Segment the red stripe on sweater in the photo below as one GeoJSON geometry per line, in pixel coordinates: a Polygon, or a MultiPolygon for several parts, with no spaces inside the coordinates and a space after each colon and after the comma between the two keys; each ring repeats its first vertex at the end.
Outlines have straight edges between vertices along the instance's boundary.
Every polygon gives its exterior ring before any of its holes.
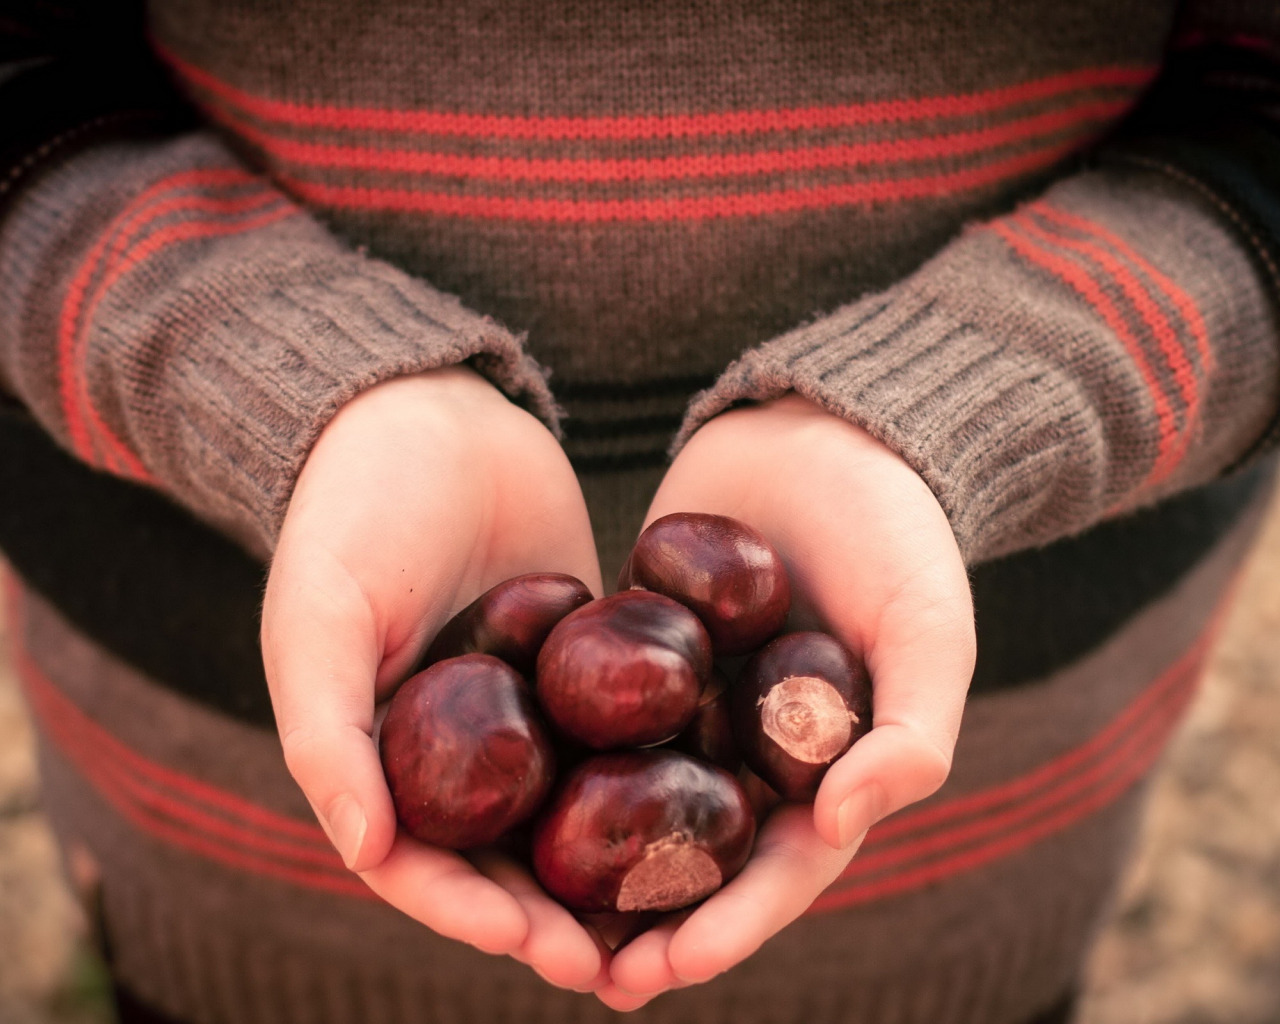
{"type": "MultiPolygon", "coordinates": [[[[86,324],[91,321],[98,305],[120,278],[162,250],[182,242],[203,238],[231,235],[255,230],[297,213],[298,209],[272,193],[229,199],[212,199],[194,205],[223,216],[233,216],[267,206],[258,216],[234,222],[208,221],[186,221],[158,231],[114,263],[101,280],[85,318],[86,324]]],[[[93,406],[89,404],[88,413],[99,429],[100,435],[123,463],[112,470],[143,482],[155,482],[140,460],[110,429],[101,419],[93,406]]],[[[83,387],[88,402],[86,383],[83,387]]]]}
{"type": "Polygon", "coordinates": [[[838,881],[816,901],[810,912],[833,910],[902,893],[974,869],[1013,854],[1080,821],[1118,799],[1147,772],[1159,756],[1196,689],[1204,659],[1216,639],[1236,591],[1232,585],[1194,643],[1122,710],[1107,726],[1079,748],[1015,780],[945,803],[898,816],[872,828],[861,851],[838,881]],[[953,817],[985,811],[997,803],[1033,794],[1024,807],[1002,812],[1000,826],[1031,820],[1023,826],[958,851],[953,847],[991,831],[980,822],[940,831],[907,845],[922,863],[885,874],[883,869],[905,859],[873,853],[877,860],[862,856],[885,842],[876,835],[895,839],[953,817]],[[1042,791],[1046,781],[1064,777],[1064,765],[1069,765],[1074,777],[1042,791]],[[1082,769],[1083,754],[1096,763],[1082,769]]]}
{"type": "Polygon", "coordinates": [[[173,174],[155,183],[134,199],[102,232],[72,278],[59,316],[57,359],[59,391],[64,419],[73,448],[83,460],[93,465],[96,461],[95,445],[86,419],[93,418],[92,407],[79,380],[78,369],[81,357],[77,349],[77,332],[86,292],[116,233],[135,210],[148,204],[166,192],[193,186],[212,186],[243,183],[253,180],[249,173],[236,168],[210,168],[173,174]]]}
{"type": "MultiPolygon", "coordinates": [[[[1156,732],[1106,783],[1079,800],[1019,831],[1001,837],[989,843],[882,878],[826,892],[810,907],[810,912],[830,911],[905,893],[1008,857],[1074,825],[1118,800],[1146,774],[1158,758],[1172,729],[1171,723],[1164,730],[1156,732]]],[[[1193,690],[1187,692],[1188,701],[1193,690]]]]}
{"type": "Polygon", "coordinates": [[[1254,35],[1241,32],[1211,33],[1202,29],[1195,29],[1183,32],[1176,36],[1171,43],[1171,49],[1179,50],[1214,45],[1225,45],[1257,51],[1269,56],[1280,54],[1280,38],[1254,35]]]}
{"type": "Polygon", "coordinates": [[[691,221],[735,217],[760,216],[842,206],[864,205],[943,196],[975,190],[1048,168],[1081,144],[1077,141],[1055,144],[984,165],[943,173],[895,179],[723,195],[592,200],[483,196],[424,191],[325,185],[286,175],[281,181],[303,201],[322,207],[371,210],[428,215],[516,221],[576,223],[691,221]]]}
{"type": "Polygon", "coordinates": [[[1038,821],[1048,813],[1067,806],[1112,779],[1127,772],[1152,743],[1160,743],[1175,725],[1194,687],[1198,662],[1188,667],[1184,666],[1175,686],[1120,742],[1088,767],[1037,793],[1035,798],[945,830],[938,830],[912,841],[869,851],[864,847],[841,876],[842,881],[860,881],[870,876],[883,875],[888,868],[902,870],[911,861],[928,861],[995,836],[998,843],[1016,830],[1039,828],[1038,821]]]}
{"type": "Polygon", "coordinates": [[[355,875],[337,876],[318,870],[291,866],[253,853],[218,843],[150,815],[142,808],[120,800],[118,794],[104,792],[104,797],[138,828],[165,842],[236,870],[276,879],[300,887],[345,896],[371,900],[379,899],[355,875]]]}
{"type": "Polygon", "coordinates": [[[701,179],[850,168],[963,156],[1056,135],[1069,130],[1087,133],[1119,117],[1132,103],[1126,100],[1087,101],[1071,107],[975,130],[905,139],[879,140],[842,145],[802,147],[741,153],[707,153],[647,159],[479,157],[453,153],[302,142],[279,137],[215,108],[212,114],[238,136],[257,146],[276,162],[312,167],[466,178],[485,181],[603,183],[701,179]]]}
{"type": "Polygon", "coordinates": [[[906,810],[877,825],[868,835],[862,848],[864,852],[938,827],[947,822],[988,812],[1003,805],[1032,802],[1059,780],[1087,771],[1089,763],[1103,758],[1162,703],[1183,679],[1186,671],[1204,655],[1216,635],[1216,622],[1176,664],[1163,673],[1106,726],[1084,743],[1025,774],[998,785],[932,805],[906,810]]]}
{"type": "MultiPolygon", "coordinates": [[[[1079,748],[1009,783],[886,822],[872,831],[862,853],[843,877],[847,880],[878,872],[899,861],[952,850],[956,844],[1038,815],[1074,794],[1129,772],[1135,758],[1145,758],[1149,733],[1159,745],[1180,713],[1201,658],[1215,636],[1220,617],[1216,616],[1193,647],[1167,669],[1102,730],[1079,748]],[[946,830],[886,852],[867,854],[890,835],[901,835],[950,818],[971,814],[1033,791],[1036,798],[993,817],[946,830]],[[1070,768],[1072,775],[1053,789],[1042,791],[1047,780],[1064,777],[1070,768]]],[[[265,809],[238,796],[149,761],[106,732],[42,677],[19,643],[14,654],[42,722],[100,789],[104,766],[113,804],[128,803],[135,822],[155,810],[171,818],[161,836],[215,857],[218,839],[252,851],[326,865],[341,875],[345,872],[319,828],[265,809]],[[217,808],[232,820],[211,816],[198,806],[201,802],[217,808]],[[303,843],[270,837],[273,830],[278,836],[296,835],[303,843]],[[206,840],[192,847],[190,829],[206,840]],[[180,793],[182,799],[173,800],[165,791],[180,793]],[[268,835],[244,826],[248,821],[268,835]]],[[[907,883],[893,877],[863,884],[859,892],[888,893],[907,883]]],[[[985,863],[991,852],[984,847],[946,863],[985,863]]],[[[944,877],[928,865],[899,874],[909,879],[944,877]]],[[[6,575],[13,621],[21,619],[16,588],[6,575]]],[[[994,849],[1022,849],[1017,834],[996,839],[994,849]]],[[[841,887],[829,891],[817,909],[835,909],[827,903],[852,889],[841,887]]],[[[1033,822],[1027,831],[1029,843],[1044,834],[1044,822],[1033,822]]],[[[1068,824],[1076,819],[1058,813],[1051,820],[1068,824]]],[[[1096,797],[1086,794],[1082,805],[1092,808],[1096,797]]],[[[143,825],[154,833],[155,813],[143,825]]],[[[291,874],[287,879],[302,885],[298,876],[291,874]]],[[[243,867],[250,861],[227,862],[243,867]]]]}
{"type": "MultiPolygon", "coordinates": [[[[318,828],[278,815],[143,758],[92,722],[31,667],[32,676],[23,675],[40,718],[61,748],[94,778],[100,789],[107,784],[114,795],[146,810],[156,811],[175,824],[252,851],[343,871],[341,863],[318,828]],[[309,842],[302,844],[271,838],[202,811],[197,802],[210,800],[237,818],[255,817],[266,829],[298,834],[309,842]],[[192,804],[173,799],[163,791],[166,787],[182,791],[192,804]]],[[[1152,685],[1105,733],[1114,734],[1114,724],[1126,724],[1138,710],[1144,712],[1141,726],[1099,762],[1074,775],[1063,785],[1038,795],[1036,800],[999,815],[931,835],[924,841],[868,855],[868,845],[843,878],[873,873],[893,864],[938,851],[949,851],[959,844],[1041,813],[1046,805],[1054,804],[1110,775],[1143,733],[1157,727],[1181,708],[1182,685],[1170,691],[1170,682],[1187,683],[1193,654],[1197,662],[1206,644],[1201,643],[1157,683],[1152,685]],[[1160,705],[1149,707],[1149,697],[1163,695],[1160,705]]]]}
{"type": "MultiPolygon", "coordinates": [[[[1049,232],[1034,222],[1022,219],[1018,222],[1038,239],[1079,254],[1098,266],[1116,283],[1127,300],[1137,312],[1155,340],[1175,381],[1183,403],[1185,417],[1181,435],[1173,449],[1164,475],[1171,473],[1181,462],[1189,447],[1199,419],[1200,401],[1196,376],[1181,342],[1165,314],[1133,272],[1106,249],[1094,242],[1064,235],[1059,231],[1049,232]]],[[[1038,212],[1036,203],[1027,209],[1038,212]]]]}
{"type": "MultiPolygon", "coordinates": [[[[229,821],[152,786],[107,761],[100,768],[103,781],[136,804],[177,825],[184,826],[195,833],[285,861],[311,865],[346,874],[345,867],[340,857],[318,829],[318,842],[324,842],[324,848],[262,834],[247,828],[241,823],[229,821]]],[[[82,737],[66,734],[63,750],[94,754],[94,747],[82,737]]],[[[290,820],[291,826],[304,824],[290,820]]],[[[86,763],[95,764],[91,758],[86,763]]]]}
{"type": "MultiPolygon", "coordinates": [[[[221,843],[288,863],[319,867],[341,875],[346,873],[341,860],[317,828],[319,839],[313,844],[310,834],[304,839],[289,839],[260,833],[172,795],[154,780],[155,772],[137,776],[122,763],[121,753],[126,751],[134,767],[142,759],[73,706],[27,658],[19,667],[29,697],[47,735],[99,790],[154,820],[167,823],[213,843],[221,843]]],[[[287,818],[289,826],[306,829],[305,823],[287,818]]],[[[163,768],[152,761],[150,768],[163,768]]]]}
{"type": "Polygon", "coordinates": [[[1055,206],[1043,200],[1035,203],[1032,209],[1062,225],[1097,237],[1130,262],[1155,283],[1177,310],[1194,337],[1202,373],[1207,374],[1212,371],[1215,361],[1202,313],[1193,298],[1171,278],[1156,267],[1121,237],[1100,224],[1055,206]]]}
{"type": "Polygon", "coordinates": [[[67,739],[69,747],[91,763],[109,766],[125,781],[120,783],[132,792],[140,792],[139,786],[155,794],[157,807],[163,805],[176,817],[191,813],[194,820],[206,821],[215,819],[209,810],[215,811],[219,822],[236,821],[242,829],[272,836],[271,842],[312,860],[317,852],[328,855],[327,863],[341,866],[341,861],[319,826],[272,811],[235,794],[170,768],[138,753],[94,721],[41,674],[30,655],[23,650],[22,659],[29,673],[29,680],[42,709],[49,712],[51,726],[67,739]],[[170,794],[178,794],[183,801],[176,805],[170,794]]]}
{"type": "Polygon", "coordinates": [[[664,115],[580,116],[523,116],[309,104],[265,98],[232,86],[152,40],[157,53],[189,84],[248,115],[265,121],[324,129],[455,136],[478,138],[543,140],[683,138],[817,129],[977,115],[1012,108],[1086,89],[1117,88],[1135,91],[1149,83],[1157,69],[1151,66],[1090,67],[966,94],[883,100],[841,105],[664,115]]]}
{"type": "Polygon", "coordinates": [[[9,572],[0,571],[13,638],[15,659],[23,661],[42,685],[42,691],[57,702],[57,717],[81,726],[103,756],[117,763],[124,769],[159,786],[182,794],[188,799],[205,804],[232,818],[239,818],[257,828],[295,838],[320,849],[331,849],[329,842],[320,826],[270,810],[243,797],[175,770],[141,755],[96,722],[43,676],[23,641],[25,625],[25,602],[21,589],[9,572]]]}
{"type": "MultiPolygon", "coordinates": [[[[121,254],[117,249],[105,263],[105,272],[87,303],[74,350],[78,353],[72,364],[77,372],[76,388],[86,417],[96,429],[96,435],[105,448],[105,468],[124,476],[148,483],[155,482],[138,458],[108,426],[98,412],[89,392],[84,355],[79,354],[87,350],[89,328],[103,299],[122,274],[120,267],[121,254]]],[[[126,224],[121,249],[130,243],[156,220],[168,213],[190,211],[232,216],[259,208],[271,201],[282,201],[279,197],[267,191],[251,195],[234,197],[189,196],[158,204],[140,211],[126,224]]],[[[238,229],[248,230],[258,224],[249,222],[238,229]]]]}
{"type": "Polygon", "coordinates": [[[1163,478],[1167,473],[1177,428],[1170,403],[1138,339],[1097,280],[1076,263],[1036,244],[1009,226],[1015,223],[1025,230],[1030,221],[1019,215],[1004,221],[993,222],[992,227],[1013,250],[1027,260],[1048,271],[1077,293],[1104,321],[1123,346],[1138,370],[1154,406],[1158,429],[1157,454],[1144,485],[1149,486],[1163,478]]]}
{"type": "MultiPolygon", "coordinates": [[[[138,828],[163,841],[232,867],[314,889],[368,899],[378,898],[346,869],[319,828],[277,813],[144,758],[94,722],[46,678],[20,642],[14,645],[14,663],[33,709],[45,733],[113,808],[138,828]],[[195,804],[188,805],[165,792],[165,786],[175,787],[198,800],[208,800],[242,822],[220,818],[195,804]],[[299,837],[291,841],[245,828],[242,821],[251,820],[269,829],[299,837]]],[[[6,573],[4,584],[13,621],[20,621],[21,597],[13,581],[6,573]]],[[[21,638],[20,623],[13,633],[21,638]]]]}

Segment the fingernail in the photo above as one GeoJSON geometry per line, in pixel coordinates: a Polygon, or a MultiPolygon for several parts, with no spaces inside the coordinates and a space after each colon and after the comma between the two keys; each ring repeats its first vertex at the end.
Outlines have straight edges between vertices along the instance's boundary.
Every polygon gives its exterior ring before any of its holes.
{"type": "Polygon", "coordinates": [[[874,813],[871,803],[871,794],[864,788],[855,791],[840,804],[837,810],[837,839],[842,850],[856,843],[871,825],[874,813]]]}
{"type": "Polygon", "coordinates": [[[353,869],[360,851],[367,828],[367,821],[357,800],[348,794],[337,798],[331,806],[328,817],[329,833],[334,844],[349,869],[353,869]]]}

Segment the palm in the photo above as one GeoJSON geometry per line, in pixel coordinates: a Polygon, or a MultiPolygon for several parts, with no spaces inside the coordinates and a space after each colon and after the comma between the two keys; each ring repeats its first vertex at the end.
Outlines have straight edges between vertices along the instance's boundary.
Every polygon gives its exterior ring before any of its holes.
{"type": "Polygon", "coordinates": [[[295,490],[269,578],[263,616],[264,658],[287,763],[347,862],[385,900],[441,934],[528,962],[556,984],[589,987],[601,968],[599,940],[545,896],[524,871],[497,855],[463,856],[419,843],[399,833],[374,743],[375,702],[390,695],[446,618],[490,586],[526,571],[563,571],[577,576],[599,593],[600,579],[586,511],[571,470],[554,440],[541,426],[467,371],[453,370],[398,380],[371,390],[343,409],[316,445],[295,490]]]}
{"type": "Polygon", "coordinates": [[[845,868],[865,830],[880,817],[933,792],[946,776],[974,657],[972,612],[965,572],[946,518],[922,480],[896,456],[860,430],[791,395],[772,404],[723,415],[700,430],[673,464],[650,510],[649,519],[675,511],[702,511],[736,516],[756,527],[778,547],[792,574],[797,599],[791,626],[827,628],[864,656],[873,678],[875,728],[829,771],[813,807],[783,805],[763,825],[751,860],[738,877],[687,917],[672,918],[634,941],[617,955],[611,967],[612,986],[599,994],[614,1007],[628,1008],[665,989],[710,978],[742,960],[803,911],[845,868]]]}

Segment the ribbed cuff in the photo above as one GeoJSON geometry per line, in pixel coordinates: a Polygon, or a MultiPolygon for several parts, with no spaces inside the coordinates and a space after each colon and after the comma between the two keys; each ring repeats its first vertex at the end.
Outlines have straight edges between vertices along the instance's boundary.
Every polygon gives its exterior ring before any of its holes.
{"type": "Polygon", "coordinates": [[[1267,285],[1220,208],[1183,182],[1144,169],[1110,167],[1064,178],[1041,197],[998,219],[968,229],[901,283],[750,351],[694,403],[677,441],[681,444],[703,421],[738,402],[765,400],[791,390],[863,427],[901,455],[931,487],[948,516],[967,564],[1048,543],[1223,474],[1256,442],[1280,401],[1275,309],[1267,285]]]}
{"type": "Polygon", "coordinates": [[[747,353],[692,404],[674,446],[677,451],[703,422],[737,404],[771,399],[791,391],[862,427],[902,456],[928,483],[947,514],[964,558],[969,564],[1028,545],[1047,530],[1065,534],[1080,514],[1098,504],[1095,467],[1080,445],[1097,431],[1075,386],[1053,363],[1002,342],[1006,334],[985,330],[926,286],[910,282],[882,294],[874,295],[747,353]],[[1025,534],[1022,526],[1035,519],[1035,534],[1025,534]]]}
{"type": "Polygon", "coordinates": [[[272,550],[299,470],[322,429],[345,402],[383,380],[465,362],[558,433],[558,413],[542,372],[513,333],[390,265],[353,251],[262,179],[241,170],[212,135],[196,134],[170,143],[106,145],[51,171],[26,192],[0,231],[0,285],[6,300],[0,316],[0,381],[20,397],[51,434],[94,466],[153,484],[260,556],[272,550]]]}
{"type": "MultiPolygon", "coordinates": [[[[1280,93],[1280,38],[1271,47],[1208,43],[1173,54],[1141,108],[1098,155],[1100,165],[1140,168],[1165,177],[1192,192],[1216,210],[1252,261],[1274,309],[1280,310],[1280,138],[1280,109],[1274,100],[1280,93]]],[[[1234,468],[1251,465],[1280,447],[1280,413],[1278,409],[1254,444],[1240,456],[1234,468]]]]}
{"type": "Polygon", "coordinates": [[[156,462],[161,465],[181,452],[187,466],[170,461],[168,475],[187,475],[187,493],[218,511],[229,498],[242,506],[243,514],[225,510],[250,525],[255,546],[267,550],[273,547],[299,472],[321,431],[346,402],[384,380],[466,362],[557,433],[558,412],[541,370],[524,351],[520,339],[495,322],[465,309],[459,302],[381,262],[346,253],[299,265],[273,265],[293,233],[300,248],[313,239],[318,227],[302,217],[262,252],[263,240],[243,239],[243,252],[231,253],[220,268],[193,285],[184,300],[201,309],[201,332],[184,335],[185,364],[172,401],[176,446],[162,437],[153,441],[156,462]]]}

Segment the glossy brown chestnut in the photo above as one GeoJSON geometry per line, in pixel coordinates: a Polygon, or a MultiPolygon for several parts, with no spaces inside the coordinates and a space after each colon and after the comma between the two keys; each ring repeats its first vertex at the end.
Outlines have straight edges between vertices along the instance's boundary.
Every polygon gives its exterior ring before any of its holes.
{"type": "Polygon", "coordinates": [[[747,767],[743,766],[736,774],[737,780],[742,787],[758,823],[764,821],[776,806],[783,802],[777,792],[747,767]]]}
{"type": "Polygon", "coordinates": [[[462,850],[491,842],[513,827],[532,816],[544,801],[554,775],[554,760],[547,732],[539,721],[526,683],[516,670],[491,655],[470,654],[437,663],[404,683],[391,700],[380,734],[380,755],[399,821],[408,833],[430,844],[462,850]]]}
{"type": "Polygon", "coordinates": [[[692,718],[712,666],[709,636],[694,613],[676,602],[659,594],[639,590],[620,593],[589,603],[565,617],[552,630],[538,656],[536,679],[536,695],[548,719],[565,735],[597,750],[648,745],[668,740],[680,732],[692,718]]]}
{"type": "Polygon", "coordinates": [[[726,516],[697,513],[675,513],[656,520],[641,534],[620,576],[619,589],[637,587],[663,594],[691,608],[708,628],[716,655],[744,654],[759,648],[782,628],[790,608],[790,584],[780,556],[756,529],[726,516]]]}
{"type": "Polygon", "coordinates": [[[717,669],[713,669],[711,678],[701,695],[697,709],[688,726],[669,744],[671,748],[720,767],[732,773],[737,772],[742,763],[732,729],[727,678],[717,669]]]}
{"type": "Polygon", "coordinates": [[[514,577],[496,585],[459,612],[441,629],[424,656],[423,667],[444,659],[470,653],[484,653],[498,657],[528,677],[532,676],[540,647],[555,624],[571,612],[589,602],[593,598],[586,585],[571,575],[556,573],[537,573],[514,577]]]}
{"type": "Polygon", "coordinates": [[[666,749],[597,755],[573,770],[534,827],[533,869],[545,888],[566,906],[579,911],[668,911],[693,904],[716,890],[737,873],[746,861],[754,839],[755,821],[743,790],[728,772],[666,749]]]}
{"type": "Polygon", "coordinates": [[[833,636],[819,632],[801,632],[780,636],[748,660],[730,695],[735,736],[745,763],[786,800],[812,801],[828,767],[872,727],[870,678],[860,660],[833,636]]]}

